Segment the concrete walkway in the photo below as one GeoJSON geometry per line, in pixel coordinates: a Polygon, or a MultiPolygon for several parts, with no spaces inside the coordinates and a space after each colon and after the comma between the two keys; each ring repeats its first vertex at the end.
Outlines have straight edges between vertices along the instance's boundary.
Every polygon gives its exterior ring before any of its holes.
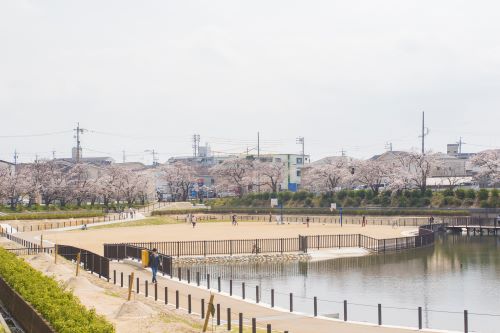
{"type": "MultiPolygon", "coordinates": [[[[273,330],[284,331],[291,333],[329,333],[333,332],[344,333],[369,333],[374,332],[378,333],[415,332],[449,332],[447,331],[432,330],[391,326],[381,326],[365,323],[345,322],[341,320],[322,317],[316,317],[290,312],[284,309],[271,308],[268,306],[257,304],[252,300],[243,300],[238,296],[229,296],[226,292],[217,293],[217,279],[212,280],[211,290],[207,290],[206,287],[197,287],[193,277],[190,284],[159,275],[158,282],[158,302],[165,302],[165,287],[168,287],[168,304],[175,304],[176,290],[179,290],[179,304],[181,309],[188,309],[188,295],[191,295],[192,307],[192,312],[199,315],[201,311],[201,298],[207,303],[211,294],[215,294],[214,303],[220,304],[222,325],[226,325],[227,308],[231,308],[231,322],[235,328],[238,324],[238,313],[244,313],[245,325],[249,325],[251,318],[256,318],[258,327],[265,328],[267,324],[271,324],[273,330]]],[[[124,288],[127,286],[129,274],[134,273],[133,289],[136,293],[137,283],[139,277],[140,294],[145,294],[145,281],[148,280],[149,297],[154,297],[154,287],[151,283],[151,272],[140,267],[140,263],[111,262],[110,267],[111,283],[113,283],[113,270],[116,271],[117,284],[120,285],[120,276],[123,271],[124,288]]],[[[249,289],[247,293],[256,292],[249,289]]]]}

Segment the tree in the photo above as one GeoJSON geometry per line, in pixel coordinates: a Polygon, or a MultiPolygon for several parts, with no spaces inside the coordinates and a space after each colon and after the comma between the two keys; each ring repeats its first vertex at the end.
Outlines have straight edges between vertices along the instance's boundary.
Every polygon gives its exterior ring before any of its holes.
{"type": "Polygon", "coordinates": [[[479,153],[474,156],[471,160],[472,164],[479,169],[475,177],[479,182],[491,184],[493,187],[500,183],[500,149],[494,150],[487,150],[479,153]]]}
{"type": "Polygon", "coordinates": [[[8,200],[11,209],[14,211],[19,201],[26,190],[26,180],[23,173],[17,171],[13,168],[2,168],[0,171],[0,198],[4,198],[8,200]]]}
{"type": "Polygon", "coordinates": [[[285,171],[285,166],[283,162],[264,162],[258,161],[253,163],[254,179],[257,178],[257,182],[261,183],[256,185],[263,185],[272,192],[274,193],[278,192],[279,188],[279,184],[283,182],[284,175],[285,171]]]}
{"type": "Polygon", "coordinates": [[[181,198],[182,201],[186,201],[189,195],[189,191],[192,185],[195,181],[196,173],[193,167],[181,162],[178,162],[173,164],[162,167],[160,177],[164,180],[169,191],[173,196],[181,198]]]}
{"type": "Polygon", "coordinates": [[[430,176],[432,169],[436,167],[440,164],[437,154],[431,153],[423,154],[416,152],[407,152],[397,155],[397,163],[394,164],[395,169],[392,173],[392,187],[398,187],[402,185],[406,187],[417,187],[423,194],[427,189],[427,180],[430,176]]]}
{"type": "Polygon", "coordinates": [[[354,163],[355,173],[355,177],[356,181],[365,186],[370,187],[373,192],[378,193],[381,185],[385,183],[389,183],[391,173],[393,170],[391,163],[386,161],[376,160],[359,160],[354,163]]]}
{"type": "Polygon", "coordinates": [[[228,189],[233,189],[237,193],[239,197],[242,197],[247,187],[253,184],[252,180],[253,162],[245,158],[232,158],[226,160],[212,168],[211,173],[217,178],[220,183],[219,186],[228,189]]]}
{"type": "Polygon", "coordinates": [[[341,187],[350,183],[352,179],[351,168],[351,162],[349,158],[345,157],[338,158],[333,158],[329,159],[324,163],[315,165],[311,165],[303,169],[304,173],[302,179],[305,188],[311,191],[321,193],[333,193],[341,187]]]}

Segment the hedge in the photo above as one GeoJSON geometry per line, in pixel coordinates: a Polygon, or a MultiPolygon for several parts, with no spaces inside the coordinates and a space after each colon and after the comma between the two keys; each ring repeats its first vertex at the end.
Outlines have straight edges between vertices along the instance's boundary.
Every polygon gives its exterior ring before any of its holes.
{"type": "Polygon", "coordinates": [[[32,220],[55,219],[59,219],[80,218],[97,217],[106,215],[102,212],[62,212],[58,213],[32,213],[12,214],[4,215],[0,216],[0,221],[5,220],[32,220]]]}
{"type": "Polygon", "coordinates": [[[0,249],[0,276],[44,317],[58,333],[90,333],[97,332],[108,333],[115,332],[113,325],[107,321],[104,317],[95,313],[95,310],[87,310],[71,292],[64,291],[55,279],[46,276],[33,268],[23,260],[18,258],[13,254],[1,248],[0,249]]]}
{"type": "MultiPolygon", "coordinates": [[[[343,215],[349,216],[354,215],[389,216],[469,216],[470,214],[468,210],[427,209],[389,209],[371,209],[343,208],[343,215]]],[[[225,208],[218,208],[207,209],[185,210],[161,210],[152,212],[152,216],[172,215],[176,215],[192,213],[219,214],[227,214],[231,213],[240,214],[268,214],[271,212],[274,214],[280,214],[282,210],[262,207],[250,208],[245,207],[225,208]]],[[[332,212],[329,208],[283,208],[283,214],[290,215],[338,215],[339,211],[332,212]]]]}

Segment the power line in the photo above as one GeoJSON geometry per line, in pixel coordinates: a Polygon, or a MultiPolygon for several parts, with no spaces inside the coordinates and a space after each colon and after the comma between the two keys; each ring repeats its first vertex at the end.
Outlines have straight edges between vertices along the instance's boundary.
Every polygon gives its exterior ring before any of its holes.
{"type": "Polygon", "coordinates": [[[67,133],[73,132],[71,130],[67,130],[65,131],[52,132],[33,134],[15,135],[0,135],[0,138],[20,138],[37,137],[46,136],[62,134],[67,133]]]}

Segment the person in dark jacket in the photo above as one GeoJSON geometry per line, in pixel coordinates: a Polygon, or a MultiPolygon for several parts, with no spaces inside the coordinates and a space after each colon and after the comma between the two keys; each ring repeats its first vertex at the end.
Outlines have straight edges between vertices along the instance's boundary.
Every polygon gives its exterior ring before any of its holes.
{"type": "Polygon", "coordinates": [[[150,264],[152,271],[152,283],[157,283],[156,275],[157,275],[158,268],[160,264],[160,259],[156,248],[153,248],[150,260],[150,264]]]}

